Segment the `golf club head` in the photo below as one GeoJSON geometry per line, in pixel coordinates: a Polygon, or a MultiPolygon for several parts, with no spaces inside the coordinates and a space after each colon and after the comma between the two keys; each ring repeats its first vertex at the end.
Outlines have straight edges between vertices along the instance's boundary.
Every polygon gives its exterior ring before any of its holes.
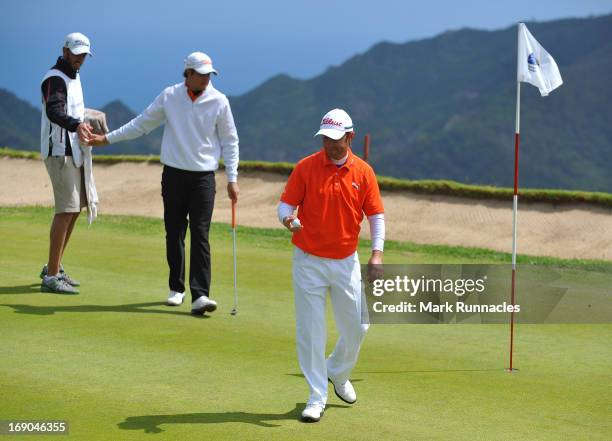
{"type": "Polygon", "coordinates": [[[233,316],[236,316],[238,311],[237,310],[236,308],[233,308],[230,314],[233,316]]]}

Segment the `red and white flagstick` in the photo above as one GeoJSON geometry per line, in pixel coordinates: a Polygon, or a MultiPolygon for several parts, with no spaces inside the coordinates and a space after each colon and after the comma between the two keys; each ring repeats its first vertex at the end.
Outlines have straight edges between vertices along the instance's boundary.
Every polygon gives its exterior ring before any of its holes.
{"type": "Polygon", "coordinates": [[[366,134],[364,140],[364,147],[363,158],[365,162],[368,162],[370,147],[370,135],[368,134],[366,134]]]}
{"type": "Polygon", "coordinates": [[[517,236],[517,221],[518,199],[519,153],[520,135],[520,82],[517,80],[516,112],[515,133],[514,175],[513,210],[513,229],[512,252],[512,271],[511,294],[511,302],[512,308],[510,326],[510,340],[509,365],[508,372],[512,372],[518,370],[513,367],[514,326],[514,311],[515,299],[516,277],[517,236]]]}

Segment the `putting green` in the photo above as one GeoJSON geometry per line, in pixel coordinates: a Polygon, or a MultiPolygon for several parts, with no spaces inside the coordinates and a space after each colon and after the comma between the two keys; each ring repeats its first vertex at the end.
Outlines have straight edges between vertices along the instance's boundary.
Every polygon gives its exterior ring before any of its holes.
{"type": "MultiPolygon", "coordinates": [[[[38,274],[46,258],[51,210],[42,208],[0,209],[0,333],[3,337],[0,364],[0,420],[68,420],[71,439],[86,440],[408,440],[610,440],[610,375],[612,325],[522,325],[517,328],[515,358],[519,373],[506,374],[508,327],[504,325],[373,325],[369,331],[352,378],[360,400],[353,406],[344,405],[332,393],[323,421],[308,426],[296,420],[309,392],[296,362],[290,267],[291,251],[288,234],[252,229],[238,229],[239,314],[233,318],[229,313],[233,305],[231,233],[228,225],[214,225],[211,238],[213,254],[213,295],[221,306],[210,318],[191,318],[188,303],[174,309],[164,306],[167,276],[162,223],[155,219],[103,216],[89,229],[81,218],[63,262],[68,272],[83,283],[80,296],[40,294],[38,274]]],[[[469,255],[396,249],[386,252],[386,262],[470,262],[469,255]]],[[[330,350],[336,336],[329,308],[330,350]]],[[[15,436],[15,440],[40,439],[40,436],[15,436]]],[[[480,261],[482,253],[475,253],[472,262],[480,261]]]]}

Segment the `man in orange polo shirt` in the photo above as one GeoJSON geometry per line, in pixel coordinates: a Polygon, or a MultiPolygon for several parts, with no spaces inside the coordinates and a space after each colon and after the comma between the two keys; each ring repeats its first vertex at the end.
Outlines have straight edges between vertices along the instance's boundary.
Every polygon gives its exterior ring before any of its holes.
{"type": "Polygon", "coordinates": [[[324,116],[316,136],[321,135],[324,148],[298,162],[287,183],[278,208],[279,219],[293,234],[292,241],[295,246],[293,262],[293,277],[296,311],[296,338],[299,363],[310,389],[310,397],[302,415],[303,422],[318,422],[323,414],[327,400],[328,380],[332,383],[336,396],[351,405],[357,398],[349,377],[356,362],[362,341],[368,328],[367,320],[362,320],[362,294],[361,273],[357,250],[360,227],[364,214],[369,219],[372,241],[372,253],[368,263],[368,279],[372,280],[379,275],[384,243],[384,210],[375,174],[368,164],[353,154],[350,148],[354,135],[352,120],[344,110],[334,108],[324,116]],[[329,289],[337,326],[340,336],[332,354],[325,359],[326,335],[325,306],[329,289]]]}

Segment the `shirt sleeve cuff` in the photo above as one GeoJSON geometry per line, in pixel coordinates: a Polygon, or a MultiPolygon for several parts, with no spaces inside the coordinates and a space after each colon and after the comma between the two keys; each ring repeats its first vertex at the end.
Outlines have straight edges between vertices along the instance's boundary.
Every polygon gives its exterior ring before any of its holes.
{"type": "Polygon", "coordinates": [[[116,140],[117,136],[116,131],[111,131],[113,132],[108,133],[105,135],[106,139],[109,144],[112,144],[117,141],[116,140]]]}
{"type": "Polygon", "coordinates": [[[372,240],[372,243],[371,247],[372,251],[379,251],[384,252],[384,239],[380,238],[376,238],[372,240]]]}
{"type": "Polygon", "coordinates": [[[237,171],[230,171],[226,169],[226,174],[228,183],[236,183],[237,181],[238,174],[237,171]]]}
{"type": "Polygon", "coordinates": [[[278,218],[281,224],[283,221],[286,217],[293,215],[294,211],[295,211],[296,207],[281,201],[278,206],[277,211],[278,218]]]}
{"type": "Polygon", "coordinates": [[[71,132],[76,132],[78,127],[81,123],[81,121],[75,119],[75,120],[70,123],[67,128],[68,131],[71,132]]]}

